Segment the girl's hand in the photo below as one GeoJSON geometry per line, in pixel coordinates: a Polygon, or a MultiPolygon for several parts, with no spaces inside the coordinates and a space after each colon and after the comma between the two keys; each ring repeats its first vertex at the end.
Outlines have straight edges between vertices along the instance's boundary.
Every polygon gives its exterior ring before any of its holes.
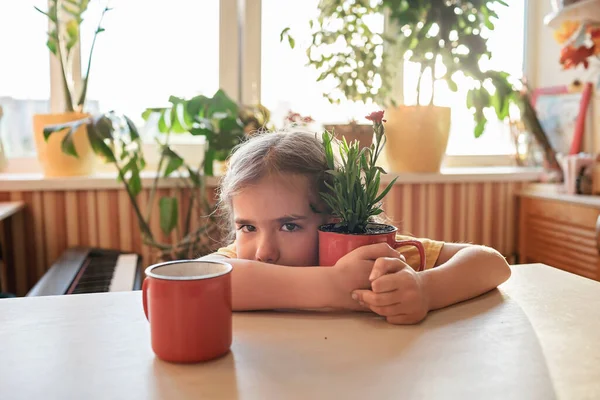
{"type": "Polygon", "coordinates": [[[374,268],[377,264],[376,260],[383,259],[395,259],[400,262],[401,254],[386,243],[379,243],[360,247],[354,250],[338,260],[336,264],[330,268],[330,281],[332,289],[330,303],[334,308],[338,308],[363,311],[368,311],[370,307],[360,304],[352,298],[352,292],[358,289],[369,289],[371,285],[370,277],[374,268]]]}
{"type": "Polygon", "coordinates": [[[352,297],[361,305],[367,306],[374,312],[385,317],[390,324],[415,324],[421,321],[426,317],[429,310],[428,298],[420,275],[402,260],[396,257],[392,258],[385,257],[376,259],[370,277],[372,290],[355,290],[352,297]]]}

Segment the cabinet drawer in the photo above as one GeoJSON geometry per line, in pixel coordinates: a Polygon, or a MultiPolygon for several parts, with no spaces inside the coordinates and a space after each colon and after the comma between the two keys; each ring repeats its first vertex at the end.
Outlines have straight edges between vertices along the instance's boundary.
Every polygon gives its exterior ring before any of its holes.
{"type": "Polygon", "coordinates": [[[521,238],[521,260],[525,262],[539,262],[593,279],[600,280],[600,261],[596,231],[596,225],[600,209],[565,202],[535,198],[521,198],[521,221],[519,234],[521,238]]]}
{"type": "Polygon", "coordinates": [[[528,216],[535,216],[539,218],[553,221],[562,222],[575,227],[580,227],[595,230],[596,220],[600,214],[600,210],[592,207],[552,200],[524,198],[524,209],[528,216]]]}

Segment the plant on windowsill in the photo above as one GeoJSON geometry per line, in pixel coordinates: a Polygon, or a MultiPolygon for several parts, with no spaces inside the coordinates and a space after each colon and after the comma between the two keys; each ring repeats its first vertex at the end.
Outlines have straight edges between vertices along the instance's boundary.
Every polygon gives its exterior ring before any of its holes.
{"type": "MultiPolygon", "coordinates": [[[[478,138],[484,131],[487,121],[484,108],[493,108],[498,118],[503,121],[508,117],[509,105],[516,100],[517,95],[507,73],[484,69],[480,61],[492,57],[487,47],[486,29],[492,31],[497,17],[496,6],[509,6],[502,0],[465,1],[461,0],[438,1],[422,0],[321,0],[319,4],[319,16],[311,21],[312,41],[307,50],[308,65],[314,67],[320,74],[317,80],[333,79],[337,84],[337,90],[324,94],[332,103],[344,100],[361,101],[366,104],[373,103],[386,107],[387,115],[388,145],[385,152],[391,168],[398,172],[438,172],[444,157],[450,131],[450,108],[434,106],[435,82],[446,82],[449,89],[456,92],[459,88],[453,78],[462,73],[471,79],[471,86],[468,91],[466,105],[473,112],[475,124],[474,135],[478,138]],[[417,106],[398,105],[391,98],[395,67],[405,61],[418,62],[417,106]],[[374,31],[367,21],[377,15],[387,14],[391,23],[399,30],[399,35],[381,34],[374,31]],[[431,77],[430,98],[428,104],[422,105],[424,88],[421,83],[424,76],[431,77]]],[[[281,41],[287,37],[290,46],[294,47],[296,41],[290,36],[290,29],[281,32],[281,41]]]]}
{"type": "Polygon", "coordinates": [[[85,74],[81,79],[81,88],[77,92],[73,72],[73,62],[80,36],[80,30],[83,20],[83,16],[88,9],[89,0],[49,0],[47,12],[35,7],[35,9],[46,16],[49,23],[46,45],[53,57],[58,62],[63,98],[61,111],[48,114],[37,114],[33,116],[34,133],[38,157],[46,176],[63,176],[90,175],[94,170],[97,162],[83,125],[74,135],[73,141],[80,157],[75,158],[65,155],[61,150],[62,135],[57,135],[49,141],[44,140],[43,130],[45,126],[75,121],[88,116],[84,111],[94,50],[98,34],[104,31],[102,24],[105,14],[112,9],[107,7],[103,8],[98,25],[95,30],[90,50],[87,58],[88,62],[85,74]]]}
{"type": "Polygon", "coordinates": [[[383,116],[385,111],[376,111],[365,118],[372,121],[375,140],[369,147],[360,147],[358,142],[354,141],[349,144],[344,139],[338,144],[341,162],[337,163],[334,154],[334,136],[329,132],[324,130],[322,137],[328,168],[328,176],[324,182],[329,191],[320,193],[322,198],[328,206],[337,222],[319,226],[319,264],[325,266],[332,266],[342,257],[349,252],[364,245],[382,242],[387,242],[391,247],[416,246],[421,256],[420,270],[424,268],[425,262],[424,250],[421,243],[415,240],[397,241],[395,237],[398,228],[388,224],[377,223],[374,218],[383,212],[382,201],[391,189],[397,178],[394,178],[380,194],[381,173],[387,173],[376,163],[385,145],[386,139],[383,116]]]}
{"type": "MultiPolygon", "coordinates": [[[[217,167],[217,175],[221,174],[231,150],[245,138],[270,127],[270,111],[260,104],[254,106],[244,105],[240,106],[234,101],[222,90],[218,90],[211,98],[201,95],[188,99],[171,96],[169,100],[170,106],[162,108],[148,108],[141,116],[147,121],[151,116],[158,117],[158,131],[164,135],[175,134],[190,134],[194,136],[204,136],[206,141],[204,154],[203,171],[205,175],[210,176],[215,175],[214,168],[217,167]]],[[[160,159],[159,165],[165,160],[160,159]]]]}
{"type": "Polygon", "coordinates": [[[141,174],[146,167],[141,140],[136,126],[128,117],[111,112],[83,118],[76,121],[46,127],[43,132],[46,139],[56,134],[63,134],[62,149],[69,157],[78,157],[78,152],[73,143],[72,136],[81,126],[85,126],[94,152],[106,162],[114,165],[118,174],[118,180],[122,182],[136,217],[143,243],[152,249],[154,259],[147,262],[189,259],[211,253],[219,242],[219,226],[215,212],[214,201],[206,187],[206,178],[213,175],[212,161],[227,158],[234,146],[242,140],[244,134],[268,122],[263,120],[269,113],[264,107],[239,107],[220,89],[213,97],[197,96],[188,100],[171,96],[171,107],[147,109],[143,117],[147,119],[153,112],[159,115],[158,123],[161,134],[156,139],[160,157],[151,186],[144,189],[141,174]],[[175,134],[205,135],[207,145],[204,149],[204,156],[198,165],[190,164],[173,149],[168,139],[175,134]],[[168,177],[177,179],[179,194],[162,196],[157,200],[161,180],[168,177]],[[152,232],[151,218],[160,218],[161,232],[152,232]],[[139,196],[143,189],[147,191],[147,201],[144,209],[139,196]]]}

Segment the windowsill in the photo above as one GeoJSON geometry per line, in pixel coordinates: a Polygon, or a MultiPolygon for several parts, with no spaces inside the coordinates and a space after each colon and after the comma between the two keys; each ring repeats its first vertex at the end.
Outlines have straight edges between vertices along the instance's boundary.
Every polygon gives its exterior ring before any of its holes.
{"type": "MultiPolygon", "coordinates": [[[[382,176],[382,183],[390,182],[394,177],[399,176],[395,184],[437,183],[499,182],[504,181],[534,182],[539,180],[542,172],[542,168],[504,167],[455,167],[451,168],[443,168],[440,173],[410,173],[397,175],[392,173],[382,176]]],[[[116,172],[100,172],[92,176],[72,177],[63,177],[49,178],[40,173],[0,173],[0,191],[37,191],[70,190],[118,189],[123,187],[121,183],[116,180],[116,172]]],[[[177,188],[180,184],[178,178],[161,178],[158,186],[162,188],[177,188]]],[[[156,174],[152,171],[142,172],[142,187],[150,187],[156,174]]],[[[218,185],[219,177],[209,177],[207,185],[212,187],[218,185]]]]}

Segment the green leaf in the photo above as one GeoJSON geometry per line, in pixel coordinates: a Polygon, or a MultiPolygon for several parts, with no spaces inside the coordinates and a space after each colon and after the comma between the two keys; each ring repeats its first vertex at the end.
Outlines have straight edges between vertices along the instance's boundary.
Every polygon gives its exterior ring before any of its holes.
{"type": "Polygon", "coordinates": [[[165,119],[166,112],[166,108],[161,114],[158,124],[158,126],[159,132],[163,133],[167,133],[169,132],[169,128],[165,119]]]}
{"type": "Polygon", "coordinates": [[[47,17],[53,22],[55,23],[57,22],[55,16],[54,17],[53,13],[49,12],[48,13],[42,10],[35,6],[33,7],[39,12],[43,14],[47,17]]]}
{"type": "Polygon", "coordinates": [[[187,113],[194,119],[196,117],[204,117],[204,111],[208,104],[210,99],[203,95],[199,95],[194,97],[187,102],[186,109],[187,113]]]}
{"type": "Polygon", "coordinates": [[[66,24],[66,30],[68,38],[67,45],[67,50],[71,50],[75,45],[77,42],[79,38],[79,25],[77,21],[73,19],[70,19],[66,24]]]}
{"type": "Polygon", "coordinates": [[[209,140],[211,139],[214,133],[213,130],[210,129],[206,127],[195,127],[191,129],[190,128],[190,133],[195,136],[204,136],[209,140]]]}
{"type": "Polygon", "coordinates": [[[69,128],[66,134],[61,143],[61,148],[63,152],[67,154],[75,157],[78,158],[78,155],[76,150],[74,144],[73,140],[74,128],[69,128]]]}
{"type": "Polygon", "coordinates": [[[94,118],[93,127],[95,129],[94,133],[95,133],[102,139],[113,140],[114,127],[111,119],[105,115],[101,115],[94,118]]]}
{"type": "Polygon", "coordinates": [[[142,185],[140,176],[140,172],[136,164],[133,164],[131,170],[131,176],[128,182],[128,185],[134,197],[138,195],[141,191],[142,189],[142,185]]]}
{"type": "Polygon", "coordinates": [[[105,142],[100,135],[96,133],[96,128],[92,125],[88,127],[88,138],[94,153],[104,158],[108,162],[116,162],[116,158],[112,150],[105,142]]]}
{"type": "Polygon", "coordinates": [[[289,46],[290,46],[292,50],[293,49],[295,48],[295,40],[290,36],[288,36],[288,40],[289,46]]]}
{"type": "Polygon", "coordinates": [[[289,35],[290,27],[287,27],[281,31],[280,36],[280,42],[282,42],[284,38],[284,36],[289,35]]]}
{"type": "Polygon", "coordinates": [[[387,194],[390,191],[398,177],[395,177],[382,192],[374,201],[374,203],[377,203],[381,201],[387,194]]]}
{"type": "Polygon", "coordinates": [[[165,169],[164,176],[166,177],[178,169],[183,165],[184,161],[179,155],[169,148],[165,147],[163,151],[165,156],[168,161],[167,165],[165,169]]]}
{"type": "Polygon", "coordinates": [[[131,119],[126,116],[123,116],[126,121],[126,123],[128,127],[129,132],[131,141],[139,140],[140,136],[137,128],[131,119]]]}
{"type": "Polygon", "coordinates": [[[147,108],[142,114],[142,118],[146,121],[155,113],[161,113],[165,111],[167,109],[165,108],[147,108]]]}
{"type": "Polygon", "coordinates": [[[174,133],[186,133],[187,131],[188,130],[184,129],[179,120],[178,111],[179,108],[178,105],[174,105],[171,110],[170,119],[171,117],[171,131],[174,133]]]}
{"type": "Polygon", "coordinates": [[[170,235],[171,232],[176,228],[178,221],[178,202],[177,198],[173,197],[163,197],[159,200],[160,218],[160,224],[162,232],[166,235],[170,235]]]}
{"type": "Polygon", "coordinates": [[[50,52],[56,56],[58,47],[56,39],[51,36],[49,36],[49,37],[46,44],[48,49],[50,50],[50,52]]]}
{"type": "Polygon", "coordinates": [[[62,131],[68,128],[68,126],[63,124],[58,124],[60,125],[49,125],[44,127],[43,132],[44,138],[47,143],[48,139],[53,133],[62,131]]]}
{"type": "Polygon", "coordinates": [[[477,123],[475,128],[474,133],[475,138],[478,138],[483,134],[487,120],[483,114],[482,114],[480,118],[481,118],[477,123]]]}
{"type": "Polygon", "coordinates": [[[214,114],[219,113],[226,113],[230,115],[238,116],[238,107],[237,103],[230,98],[221,88],[215,94],[209,103],[207,109],[205,118],[212,118],[214,114]]]}
{"type": "Polygon", "coordinates": [[[458,85],[450,78],[445,80],[447,84],[449,89],[454,92],[458,91],[458,85]]]}

